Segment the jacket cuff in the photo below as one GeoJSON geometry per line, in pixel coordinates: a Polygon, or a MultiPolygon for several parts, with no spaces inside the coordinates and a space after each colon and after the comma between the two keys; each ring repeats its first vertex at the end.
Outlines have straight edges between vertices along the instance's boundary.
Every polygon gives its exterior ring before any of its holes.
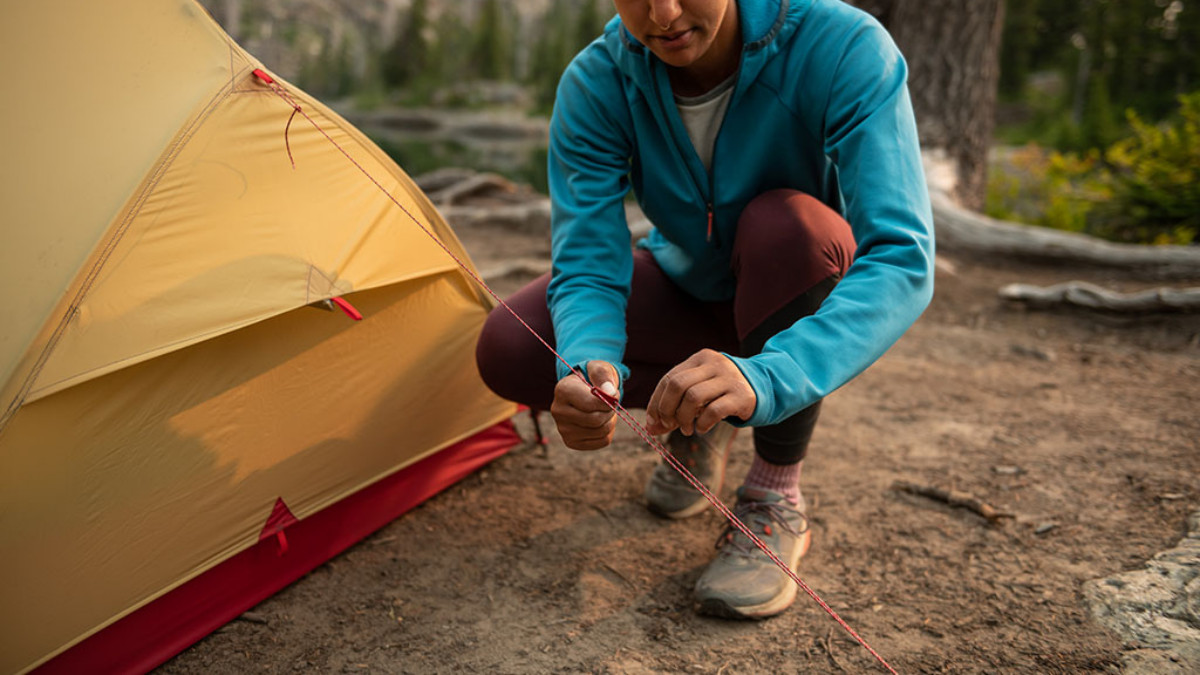
{"type": "Polygon", "coordinates": [[[722,352],[729,359],[737,366],[754,391],[756,398],[756,407],[750,418],[744,421],[739,421],[735,418],[727,418],[726,421],[737,428],[764,426],[769,425],[777,404],[774,398],[774,392],[769,378],[762,368],[749,358],[738,357],[722,352]]]}

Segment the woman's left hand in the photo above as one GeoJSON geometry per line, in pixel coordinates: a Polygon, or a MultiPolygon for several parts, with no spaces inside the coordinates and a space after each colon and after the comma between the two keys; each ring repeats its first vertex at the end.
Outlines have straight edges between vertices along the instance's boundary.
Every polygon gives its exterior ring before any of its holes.
{"type": "Polygon", "coordinates": [[[670,370],[658,383],[647,405],[647,431],[652,434],[662,434],[678,428],[686,435],[706,433],[724,418],[732,416],[747,420],[753,415],[757,402],[755,392],[736,365],[724,355],[711,349],[703,349],[670,370]]]}

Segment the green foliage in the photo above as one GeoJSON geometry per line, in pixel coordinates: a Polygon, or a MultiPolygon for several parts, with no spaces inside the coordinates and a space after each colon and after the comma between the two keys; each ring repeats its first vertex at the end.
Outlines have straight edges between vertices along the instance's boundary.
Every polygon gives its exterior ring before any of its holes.
{"type": "Polygon", "coordinates": [[[531,62],[530,80],[534,89],[535,107],[538,112],[548,112],[553,104],[557,84],[563,70],[573,55],[566,39],[570,4],[565,0],[555,0],[542,18],[538,32],[539,38],[534,47],[531,62]]]}
{"type": "Polygon", "coordinates": [[[341,98],[351,95],[358,86],[349,36],[346,36],[336,45],[323,41],[314,57],[303,59],[297,79],[302,88],[320,98],[341,98]]]}
{"type": "Polygon", "coordinates": [[[1174,108],[1177,95],[1200,87],[1200,58],[1196,58],[1200,34],[1200,0],[1007,0],[1004,36],[1001,51],[1001,97],[1010,113],[1015,108],[1025,113],[1002,120],[997,136],[1012,144],[1034,141],[1063,150],[1083,151],[1106,147],[1118,139],[1121,123],[1120,111],[1131,109],[1147,119],[1160,120],[1174,108]],[[1050,75],[1063,85],[1050,94],[1032,83],[1050,75]]]}
{"type": "Polygon", "coordinates": [[[602,34],[605,23],[605,18],[599,10],[598,4],[593,1],[586,1],[581,4],[575,23],[573,51],[578,51],[602,34]]]}
{"type": "Polygon", "coordinates": [[[391,140],[386,138],[372,137],[375,143],[410,175],[415,176],[446,166],[472,166],[472,164],[464,163],[472,159],[466,146],[452,141],[435,143],[421,140],[391,140]]]}
{"type": "Polygon", "coordinates": [[[390,88],[411,87],[422,81],[429,81],[428,70],[432,57],[430,44],[426,36],[428,25],[427,0],[413,0],[401,29],[397,31],[396,37],[382,56],[382,74],[384,83],[390,88]]]}
{"type": "Polygon", "coordinates": [[[1007,0],[1005,8],[1005,23],[1000,60],[1001,75],[999,86],[1001,96],[1008,98],[1018,98],[1022,92],[1025,82],[1031,71],[1035,56],[1033,50],[1040,37],[1039,32],[1040,18],[1037,11],[1038,7],[1038,0],[1007,0]]]}
{"type": "Polygon", "coordinates": [[[984,212],[995,218],[1020,221],[1066,231],[1086,232],[1088,215],[1096,205],[1108,197],[1108,189],[1104,175],[1098,172],[1099,152],[1093,152],[1083,156],[1046,150],[1033,143],[1013,153],[1006,164],[991,167],[984,212]]]}
{"type": "Polygon", "coordinates": [[[499,0],[484,0],[475,28],[475,42],[473,46],[471,62],[472,71],[483,79],[494,80],[507,80],[511,78],[514,49],[510,19],[499,0]]]}
{"type": "Polygon", "coordinates": [[[433,65],[439,81],[444,83],[460,78],[467,68],[469,48],[471,41],[471,34],[461,15],[457,11],[458,3],[444,5],[442,12],[437,21],[435,33],[437,37],[435,61],[433,65]]]}
{"type": "Polygon", "coordinates": [[[1133,111],[1128,112],[1129,135],[1109,146],[1103,153],[1097,150],[1081,153],[1048,151],[1034,143],[1018,150],[1003,162],[991,167],[985,211],[991,216],[1084,233],[1119,242],[1162,244],[1191,244],[1200,232],[1200,91],[1180,98],[1180,112],[1166,123],[1157,126],[1145,122],[1133,111]]]}
{"type": "Polygon", "coordinates": [[[602,5],[593,0],[578,3],[572,0],[554,0],[540,21],[539,37],[533,48],[529,81],[534,91],[534,102],[535,112],[545,114],[552,109],[558,82],[562,73],[575,55],[592,41],[601,35],[608,17],[599,10],[602,5]],[[578,12],[573,11],[578,5],[578,12]]]}
{"type": "Polygon", "coordinates": [[[1111,169],[1113,198],[1100,212],[1092,227],[1099,235],[1113,240],[1182,244],[1192,243],[1200,232],[1200,91],[1180,97],[1180,111],[1170,122],[1159,125],[1148,124],[1131,110],[1128,116],[1133,135],[1114,144],[1104,154],[1111,169]]]}

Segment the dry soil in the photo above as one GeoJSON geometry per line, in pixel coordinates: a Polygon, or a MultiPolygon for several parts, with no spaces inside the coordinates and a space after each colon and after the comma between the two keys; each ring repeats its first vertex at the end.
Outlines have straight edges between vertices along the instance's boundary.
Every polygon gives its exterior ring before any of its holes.
{"type": "MultiPolygon", "coordinates": [[[[1047,284],[1080,278],[1125,291],[1154,284],[1109,271],[945,254],[941,255],[934,303],[910,332],[870,370],[828,398],[802,480],[816,534],[800,575],[900,672],[1117,672],[1126,643],[1091,621],[1080,592],[1082,582],[1135,567],[1181,538],[1187,514],[1200,506],[1200,315],[1164,315],[1124,318],[1081,311],[1032,311],[1000,301],[996,290],[1010,282],[1047,284]],[[994,525],[970,511],[892,490],[896,480],[963,491],[1016,516],[994,525]]],[[[692,609],[691,588],[712,553],[721,522],[713,510],[679,523],[655,518],[640,504],[643,482],[658,458],[627,429],[607,451],[577,454],[560,444],[546,415],[550,447],[522,446],[399,519],[164,665],[163,673],[331,672],[644,673],[880,672],[869,655],[803,594],[786,614],[765,622],[734,622],[698,616],[692,609]]],[[[546,256],[546,235],[464,227],[459,233],[482,268],[504,256],[546,256]]],[[[751,455],[749,433],[736,439],[730,476],[741,478],[751,455]]],[[[501,279],[498,290],[511,292],[527,278],[501,279]]],[[[528,416],[518,426],[531,438],[528,416]]],[[[728,501],[737,481],[721,492],[728,501]]]]}

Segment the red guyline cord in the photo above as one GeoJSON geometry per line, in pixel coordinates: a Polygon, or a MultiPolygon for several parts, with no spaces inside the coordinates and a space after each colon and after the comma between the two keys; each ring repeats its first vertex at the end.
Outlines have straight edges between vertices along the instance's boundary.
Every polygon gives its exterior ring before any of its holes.
{"type": "Polygon", "coordinates": [[[602,392],[590,383],[580,371],[572,366],[477,275],[429,229],[424,225],[313,119],[301,107],[287,91],[262,69],[254,69],[254,75],[294,109],[285,129],[285,144],[294,169],[295,164],[287,137],[291,121],[297,113],[301,115],[428,236],[458,264],[460,268],[500,305],[504,308],[599,398],[608,405],[610,409],[648,444],[738,530],[753,542],[777,566],[883,666],[891,675],[898,675],[896,670],[872,647],[785,563],[702,483],[691,474],[654,436],[649,433],[617,399],[602,392]]]}

